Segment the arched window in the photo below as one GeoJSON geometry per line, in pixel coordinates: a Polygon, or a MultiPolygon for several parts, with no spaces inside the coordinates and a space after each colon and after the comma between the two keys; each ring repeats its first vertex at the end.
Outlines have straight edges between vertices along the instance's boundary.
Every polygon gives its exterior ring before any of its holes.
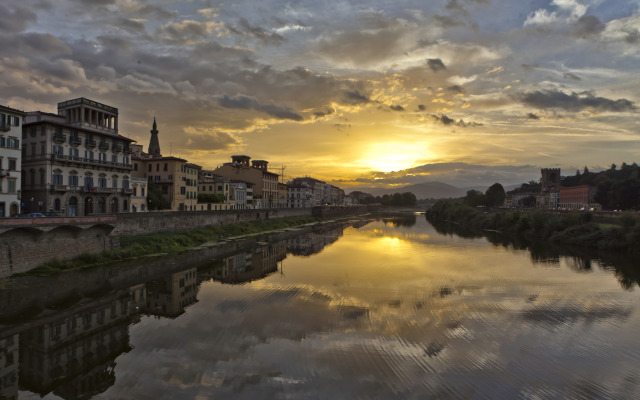
{"type": "Polygon", "coordinates": [[[60,199],[56,198],[54,201],[54,210],[57,212],[59,212],[61,208],[61,204],[60,199]]]}
{"type": "Polygon", "coordinates": [[[101,213],[102,214],[106,212],[106,202],[104,197],[99,197],[97,201],[97,213],[101,213]]]}
{"type": "Polygon", "coordinates": [[[118,202],[117,198],[114,197],[111,201],[110,210],[111,213],[114,214],[118,213],[118,202]]]}

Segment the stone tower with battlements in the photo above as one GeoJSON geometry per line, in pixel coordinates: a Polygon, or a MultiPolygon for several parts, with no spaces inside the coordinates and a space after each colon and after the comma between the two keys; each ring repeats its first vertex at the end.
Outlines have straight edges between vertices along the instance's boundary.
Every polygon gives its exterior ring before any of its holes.
{"type": "Polygon", "coordinates": [[[555,187],[559,188],[561,185],[561,172],[560,168],[542,168],[541,171],[541,187],[542,191],[545,191],[555,187]]]}

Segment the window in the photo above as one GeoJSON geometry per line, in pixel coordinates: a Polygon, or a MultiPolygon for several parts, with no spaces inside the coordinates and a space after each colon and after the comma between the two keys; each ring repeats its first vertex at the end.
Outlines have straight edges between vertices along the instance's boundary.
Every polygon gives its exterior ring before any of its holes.
{"type": "Polygon", "coordinates": [[[30,135],[31,137],[35,137],[36,135],[36,129],[35,127],[31,127],[30,130],[30,135]]]}
{"type": "Polygon", "coordinates": [[[112,177],[112,188],[117,188],[118,186],[118,178],[116,177],[112,177]]]}
{"type": "Polygon", "coordinates": [[[133,189],[133,196],[137,196],[137,186],[134,186],[133,189]]]}
{"type": "Polygon", "coordinates": [[[57,173],[55,171],[52,177],[53,181],[52,184],[55,185],[63,185],[63,176],[61,173],[57,173]]]}
{"type": "Polygon", "coordinates": [[[60,199],[55,199],[54,202],[54,210],[56,211],[60,211],[60,206],[61,204],[60,199]]]}
{"type": "Polygon", "coordinates": [[[14,179],[9,179],[8,182],[8,193],[13,194],[17,193],[16,192],[16,180],[14,179]]]}
{"type": "MultiPolygon", "coordinates": [[[[58,145],[53,145],[52,152],[53,150],[53,154],[59,155],[63,155],[63,147],[58,145]]],[[[35,150],[34,143],[32,143],[32,154],[36,155],[35,154],[34,152],[35,150]]]]}
{"type": "Polygon", "coordinates": [[[136,163],[134,163],[134,171],[138,171],[138,164],[136,163]]]}
{"type": "MultiPolygon", "coordinates": [[[[123,186],[122,184],[123,189],[129,189],[130,187],[130,181],[127,179],[123,179],[123,186]]],[[[114,187],[116,187],[115,185],[114,187]]]]}
{"type": "Polygon", "coordinates": [[[45,183],[45,171],[43,170],[38,171],[40,172],[40,185],[44,185],[45,183]]]}
{"type": "Polygon", "coordinates": [[[118,161],[118,156],[116,155],[112,155],[112,160],[111,158],[112,163],[117,163],[118,161]]]}
{"type": "Polygon", "coordinates": [[[45,126],[41,126],[41,136],[46,136],[46,128],[45,126]]]}
{"type": "Polygon", "coordinates": [[[99,161],[103,161],[105,162],[107,161],[107,157],[106,153],[101,152],[97,153],[99,154],[99,161]]]}
{"type": "Polygon", "coordinates": [[[75,158],[79,158],[79,150],[76,148],[69,148],[69,156],[75,158]]]}
{"type": "Polygon", "coordinates": [[[44,141],[40,142],[40,153],[41,155],[45,155],[46,153],[46,143],[47,142],[44,141]]]}
{"type": "Polygon", "coordinates": [[[152,170],[152,166],[150,163],[148,166],[148,171],[151,172],[152,170]]]}
{"type": "Polygon", "coordinates": [[[107,186],[107,178],[105,177],[99,177],[98,180],[98,187],[102,188],[106,188],[107,186]]]}
{"type": "Polygon", "coordinates": [[[34,156],[36,155],[36,143],[34,142],[30,144],[31,151],[31,155],[34,156]]]}
{"type": "Polygon", "coordinates": [[[10,158],[8,161],[8,170],[12,171],[16,171],[17,169],[17,160],[15,159],[10,158]]]}
{"type": "Polygon", "coordinates": [[[16,149],[20,149],[19,141],[17,138],[13,138],[9,137],[7,140],[6,148],[16,149]]]}
{"type": "Polygon", "coordinates": [[[168,163],[164,163],[164,171],[168,171],[168,163]]]}
{"type": "Polygon", "coordinates": [[[184,187],[179,188],[181,189],[181,193],[182,195],[186,194],[186,188],[184,187]]]}
{"type": "Polygon", "coordinates": [[[69,185],[70,186],[78,186],[78,176],[76,175],[69,175],[68,179],[69,185]]]}
{"type": "Polygon", "coordinates": [[[145,188],[143,185],[141,188],[141,196],[144,197],[145,195],[145,188]]]}
{"type": "Polygon", "coordinates": [[[84,178],[85,182],[85,186],[90,188],[94,186],[93,182],[93,178],[88,176],[84,178]]]}

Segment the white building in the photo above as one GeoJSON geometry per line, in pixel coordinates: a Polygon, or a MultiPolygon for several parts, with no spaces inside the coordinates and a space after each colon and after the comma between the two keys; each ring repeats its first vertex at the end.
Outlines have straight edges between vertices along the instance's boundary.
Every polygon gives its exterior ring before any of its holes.
{"type": "Polygon", "coordinates": [[[22,202],[29,212],[55,211],[67,216],[76,216],[123,212],[129,212],[129,199],[131,195],[130,178],[133,167],[130,158],[133,151],[131,147],[131,139],[118,134],[118,109],[84,98],[58,103],[58,113],[34,112],[27,113],[23,127],[22,162],[22,202]]]}
{"type": "Polygon", "coordinates": [[[22,135],[22,124],[25,114],[24,112],[0,105],[0,217],[6,217],[20,213],[21,173],[21,154],[20,139],[22,135]]]}
{"type": "Polygon", "coordinates": [[[235,201],[235,209],[245,209],[249,208],[247,205],[247,182],[231,181],[230,186],[233,193],[233,197],[235,201]]]}
{"type": "Polygon", "coordinates": [[[313,188],[305,183],[298,184],[294,183],[287,183],[287,208],[306,208],[313,207],[315,203],[313,188]]]}

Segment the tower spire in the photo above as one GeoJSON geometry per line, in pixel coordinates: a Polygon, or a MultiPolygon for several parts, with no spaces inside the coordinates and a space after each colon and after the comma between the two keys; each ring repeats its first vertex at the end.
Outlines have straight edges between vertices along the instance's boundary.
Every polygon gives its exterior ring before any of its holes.
{"type": "Polygon", "coordinates": [[[157,124],[155,116],[153,121],[152,130],[150,131],[151,135],[150,141],[149,143],[148,152],[151,157],[161,157],[160,147],[159,142],[158,135],[157,124]]]}

